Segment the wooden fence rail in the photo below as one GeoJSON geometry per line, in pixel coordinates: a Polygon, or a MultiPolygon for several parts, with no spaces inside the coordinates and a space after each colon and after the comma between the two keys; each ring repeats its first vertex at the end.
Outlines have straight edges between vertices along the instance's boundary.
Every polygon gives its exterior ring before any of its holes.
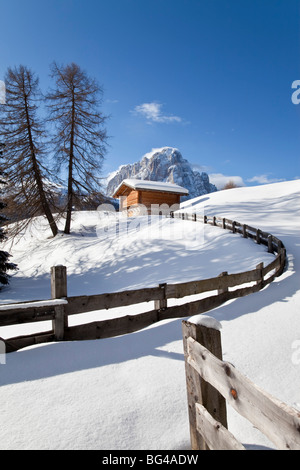
{"type": "Polygon", "coordinates": [[[184,317],[206,312],[221,305],[229,300],[257,292],[271,282],[282,273],[286,262],[286,251],[281,241],[272,235],[227,219],[207,216],[201,217],[196,214],[171,213],[169,216],[213,225],[242,234],[245,238],[251,238],[257,243],[263,243],[268,247],[268,251],[274,254],[274,260],[266,266],[261,263],[253,270],[239,273],[229,274],[225,272],[218,277],[175,284],[161,284],[156,287],[86,296],[68,296],[67,289],[67,276],[66,267],[62,266],[51,267],[51,293],[52,299],[45,301],[38,301],[12,304],[0,305],[0,327],[4,326],[52,320],[52,330],[47,332],[5,339],[6,351],[11,352],[27,346],[43,342],[81,340],[105,338],[137,331],[161,320],[184,317]],[[127,315],[112,319],[99,321],[76,326],[68,326],[68,317],[72,315],[133,305],[153,301],[155,309],[135,315],[127,315]],[[207,297],[178,306],[168,306],[168,299],[177,299],[204,293],[209,293],[207,297]]]}
{"type": "Polygon", "coordinates": [[[182,321],[185,361],[191,444],[192,450],[242,450],[246,448],[227,430],[227,415],[226,402],[230,405],[241,415],[249,421],[267,437],[279,450],[300,450],[300,412],[275,398],[257,386],[231,364],[222,360],[221,334],[218,329],[194,322],[190,321],[182,321]]]}

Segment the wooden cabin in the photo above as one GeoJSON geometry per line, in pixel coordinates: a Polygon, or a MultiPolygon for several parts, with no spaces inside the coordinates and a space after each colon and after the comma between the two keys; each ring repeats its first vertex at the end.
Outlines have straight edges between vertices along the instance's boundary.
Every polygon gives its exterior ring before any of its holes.
{"type": "Polygon", "coordinates": [[[180,198],[189,194],[188,190],[175,184],[155,181],[132,179],[124,179],[116,190],[113,196],[115,198],[119,198],[120,202],[120,211],[126,210],[129,216],[136,215],[144,215],[148,214],[155,215],[161,215],[169,213],[170,211],[179,209],[180,202],[180,198]]]}

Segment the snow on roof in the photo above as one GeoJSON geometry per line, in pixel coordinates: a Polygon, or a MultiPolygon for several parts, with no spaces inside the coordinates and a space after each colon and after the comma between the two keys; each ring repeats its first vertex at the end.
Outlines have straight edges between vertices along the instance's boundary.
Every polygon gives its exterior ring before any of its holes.
{"type": "Polygon", "coordinates": [[[147,180],[133,179],[124,179],[115,192],[115,196],[123,184],[133,189],[137,190],[147,190],[165,192],[171,192],[186,195],[190,194],[188,190],[176,184],[167,182],[151,181],[147,180]]]}

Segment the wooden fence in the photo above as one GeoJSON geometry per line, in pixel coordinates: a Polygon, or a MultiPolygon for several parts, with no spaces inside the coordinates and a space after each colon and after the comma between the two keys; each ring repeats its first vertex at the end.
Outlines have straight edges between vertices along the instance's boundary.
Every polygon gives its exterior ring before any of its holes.
{"type": "Polygon", "coordinates": [[[280,450],[300,450],[300,412],[275,398],[257,386],[241,373],[231,364],[222,360],[221,333],[217,328],[186,321],[182,321],[183,335],[190,430],[191,444],[192,450],[245,450],[244,446],[238,441],[228,429],[226,403],[230,405],[241,415],[249,421],[258,429],[280,450]]]}
{"type": "Polygon", "coordinates": [[[206,223],[230,230],[235,233],[241,233],[243,237],[251,239],[268,247],[268,251],[274,254],[274,260],[265,267],[262,262],[254,270],[233,274],[221,273],[218,277],[174,284],[161,284],[156,287],[86,296],[77,296],[69,297],[67,291],[67,274],[65,266],[56,266],[51,269],[51,300],[0,305],[0,327],[19,324],[52,320],[52,329],[47,332],[5,339],[6,352],[11,352],[31,345],[54,341],[64,341],[97,339],[126,334],[142,329],[162,320],[185,317],[206,312],[221,305],[229,300],[257,292],[271,282],[282,273],[286,262],[286,250],[281,241],[273,235],[228,219],[221,219],[216,217],[200,216],[196,214],[171,213],[171,217],[178,217],[184,220],[206,223]],[[154,301],[154,309],[134,315],[126,315],[111,319],[88,323],[76,326],[68,326],[68,317],[71,315],[126,306],[154,301]],[[205,298],[180,305],[168,306],[168,299],[177,299],[204,293],[209,293],[205,298]]]}

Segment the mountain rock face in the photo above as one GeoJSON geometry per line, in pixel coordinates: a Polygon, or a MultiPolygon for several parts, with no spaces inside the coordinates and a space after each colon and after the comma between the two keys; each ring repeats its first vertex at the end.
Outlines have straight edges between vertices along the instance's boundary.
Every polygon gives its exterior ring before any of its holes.
{"type": "Polygon", "coordinates": [[[210,183],[207,173],[194,171],[188,161],[182,157],[181,153],[177,149],[170,147],[164,147],[159,149],[155,149],[145,155],[140,161],[133,164],[123,165],[114,173],[108,177],[107,186],[107,195],[112,196],[117,188],[124,179],[132,178],[146,180],[174,183],[183,187],[189,191],[189,196],[181,198],[183,200],[190,199],[205,194],[217,191],[217,187],[210,183]]]}

